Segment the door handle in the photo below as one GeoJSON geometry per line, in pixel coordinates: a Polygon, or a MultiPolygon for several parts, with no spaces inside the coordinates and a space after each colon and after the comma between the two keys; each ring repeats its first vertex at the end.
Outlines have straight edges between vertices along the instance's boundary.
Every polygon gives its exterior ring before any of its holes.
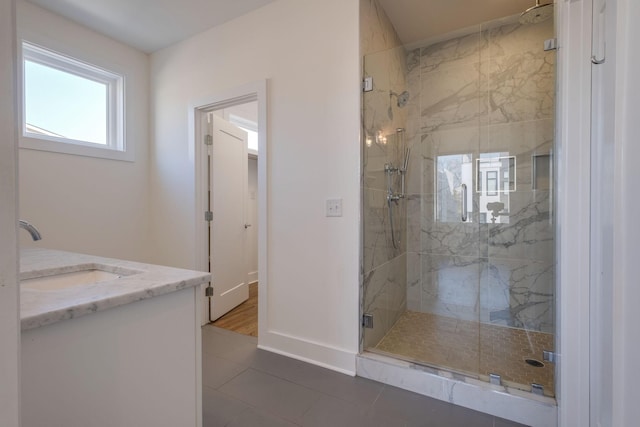
{"type": "Polygon", "coordinates": [[[253,225],[249,224],[246,224],[245,223],[244,228],[247,229],[253,225]]]}
{"type": "Polygon", "coordinates": [[[595,65],[600,65],[605,63],[606,59],[606,17],[607,19],[606,1],[597,0],[594,1],[592,6],[593,20],[592,24],[593,28],[592,43],[592,51],[591,62],[595,65]]]}
{"type": "Polygon", "coordinates": [[[462,222],[466,222],[468,218],[467,211],[467,186],[466,184],[462,184],[462,204],[461,202],[462,208],[462,214],[461,216],[462,222]]]}

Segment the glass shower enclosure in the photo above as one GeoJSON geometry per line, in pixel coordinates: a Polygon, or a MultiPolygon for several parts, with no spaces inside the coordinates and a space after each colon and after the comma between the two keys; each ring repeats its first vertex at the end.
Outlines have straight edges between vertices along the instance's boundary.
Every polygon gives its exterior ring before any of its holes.
{"type": "Polygon", "coordinates": [[[516,16],[482,24],[467,34],[408,50],[403,46],[365,56],[364,77],[371,86],[363,94],[363,251],[362,260],[363,310],[362,349],[437,368],[554,397],[554,365],[544,358],[554,351],[555,313],[555,244],[553,176],[555,81],[555,50],[544,51],[544,41],[554,37],[554,20],[521,25],[516,16]]]}

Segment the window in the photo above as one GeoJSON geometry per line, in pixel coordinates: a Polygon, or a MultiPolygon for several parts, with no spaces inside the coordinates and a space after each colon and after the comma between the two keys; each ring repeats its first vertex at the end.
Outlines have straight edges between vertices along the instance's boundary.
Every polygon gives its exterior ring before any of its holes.
{"type": "Polygon", "coordinates": [[[101,157],[127,159],[120,156],[104,155],[104,152],[125,152],[124,125],[124,78],[120,75],[23,41],[22,46],[23,60],[23,136],[28,142],[21,144],[23,147],[101,157]],[[72,146],[83,147],[75,152],[72,146]]]}

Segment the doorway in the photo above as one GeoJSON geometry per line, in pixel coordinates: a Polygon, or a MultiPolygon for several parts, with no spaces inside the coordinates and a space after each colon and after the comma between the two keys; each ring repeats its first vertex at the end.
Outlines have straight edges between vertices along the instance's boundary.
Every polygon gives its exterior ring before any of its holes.
{"type": "Polygon", "coordinates": [[[212,322],[217,326],[247,335],[259,336],[259,314],[266,314],[259,307],[265,307],[264,300],[257,295],[265,295],[266,280],[266,231],[263,226],[266,222],[266,85],[259,83],[211,98],[209,103],[194,104],[194,153],[196,164],[196,208],[198,217],[196,230],[199,268],[212,272],[211,286],[202,286],[202,325],[212,322]],[[244,151],[238,149],[239,140],[244,144],[244,151]]]}

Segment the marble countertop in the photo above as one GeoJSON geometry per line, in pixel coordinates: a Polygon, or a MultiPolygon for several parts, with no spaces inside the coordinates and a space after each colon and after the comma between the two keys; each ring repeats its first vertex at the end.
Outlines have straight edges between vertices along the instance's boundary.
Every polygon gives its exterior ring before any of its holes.
{"type": "Polygon", "coordinates": [[[206,283],[210,280],[210,273],[187,270],[61,251],[44,249],[25,249],[21,251],[20,265],[20,279],[24,280],[34,278],[90,270],[100,270],[119,275],[118,278],[56,290],[39,290],[21,286],[20,299],[21,329],[26,330],[54,323],[62,320],[69,319],[169,293],[206,283]]]}

